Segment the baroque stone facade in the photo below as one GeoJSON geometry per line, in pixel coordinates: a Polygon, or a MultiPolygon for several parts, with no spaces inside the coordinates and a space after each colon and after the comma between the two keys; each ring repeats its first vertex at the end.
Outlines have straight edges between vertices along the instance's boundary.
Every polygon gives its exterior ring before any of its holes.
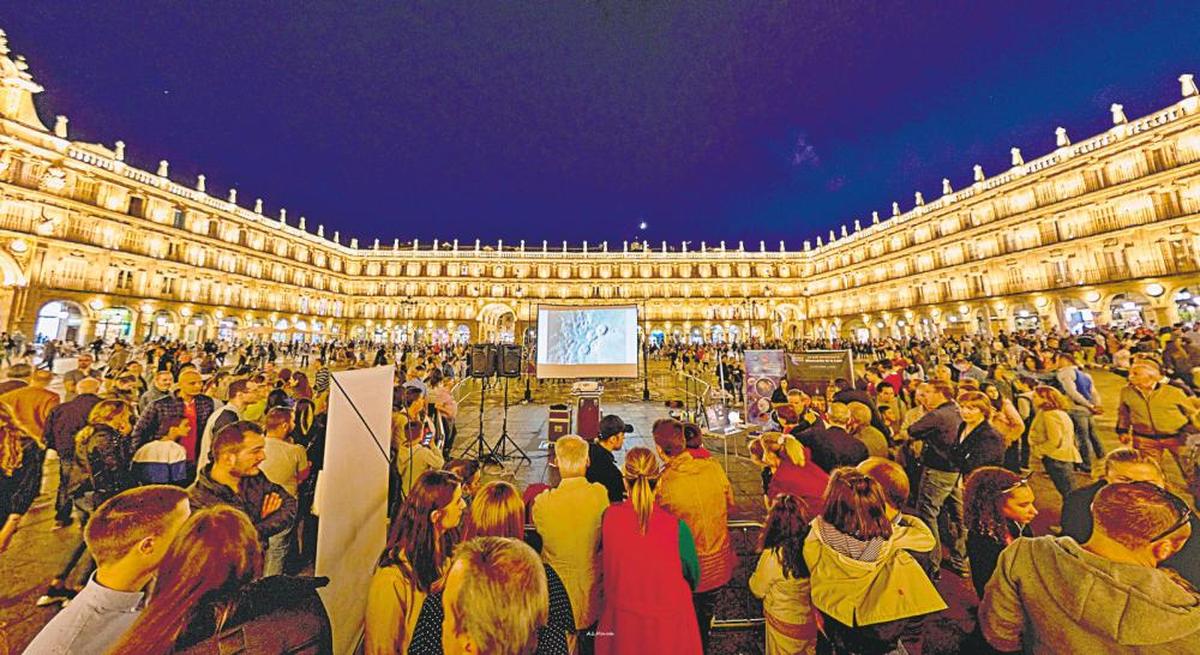
{"type": "Polygon", "coordinates": [[[791,252],[782,244],[616,244],[415,242],[363,245],[279,210],[269,218],[258,199],[251,210],[241,206],[235,189],[213,196],[203,175],[186,185],[171,179],[165,159],[153,173],[125,163],[124,143],[107,146],[70,140],[65,116],[48,129],[36,113],[33,96],[42,90],[0,36],[0,323],[29,335],[85,341],[95,338],[257,338],[282,340],[363,337],[379,340],[519,339],[540,304],[631,303],[641,305],[651,338],[743,340],[748,336],[790,339],[806,336],[870,336],[1029,328],[1075,329],[1088,324],[1171,323],[1200,311],[1200,220],[1200,97],[1190,75],[1181,76],[1181,101],[1133,122],[1114,104],[1112,129],[1074,145],[1060,127],[1055,151],[1028,164],[1014,147],[1010,169],[988,179],[977,166],[973,186],[954,192],[944,180],[942,196],[926,204],[919,193],[911,210],[854,226],[791,252]]]}

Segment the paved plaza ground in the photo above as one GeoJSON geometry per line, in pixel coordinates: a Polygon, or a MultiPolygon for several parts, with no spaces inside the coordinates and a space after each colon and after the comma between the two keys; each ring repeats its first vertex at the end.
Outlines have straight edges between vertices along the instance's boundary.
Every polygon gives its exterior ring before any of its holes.
{"type": "MultiPolygon", "coordinates": [[[[80,539],[79,527],[53,530],[53,500],[57,482],[57,461],[49,460],[42,493],[22,522],[9,550],[0,557],[0,655],[19,654],[57,608],[37,608],[34,603],[48,581],[80,539]]],[[[488,471],[488,477],[509,479],[521,486],[541,482],[555,484],[555,470],[547,465],[546,451],[538,448],[546,438],[548,415],[547,404],[565,392],[565,388],[533,386],[533,403],[520,404],[524,386],[516,380],[509,389],[508,434],[531,456],[531,462],[488,471]]],[[[657,367],[652,368],[652,402],[641,401],[641,381],[612,384],[605,395],[603,412],[618,414],[637,429],[626,440],[625,450],[638,446],[654,447],[648,431],[653,421],[668,414],[663,400],[683,398],[683,390],[671,375],[657,367]]],[[[958,653],[961,637],[973,628],[972,612],[977,602],[969,581],[948,573],[941,576],[938,586],[951,608],[926,624],[925,653],[958,653]]],[[[730,520],[761,521],[764,515],[759,470],[746,456],[745,439],[731,440],[727,470],[735,492],[736,505],[730,520]]],[[[753,528],[733,531],[741,563],[718,605],[718,619],[735,619],[761,616],[761,609],[746,589],[758,534],[753,528]]],[[[1115,447],[1115,402],[1122,380],[1105,372],[1094,372],[1107,411],[1097,419],[1106,450],[1115,447]]],[[[715,653],[758,653],[762,651],[762,628],[715,632],[711,651],[715,653]]],[[[1036,534],[1046,534],[1050,526],[1057,524],[1059,499],[1048,478],[1039,471],[1032,479],[1040,513],[1034,525],[1036,534]]],[[[489,391],[484,412],[484,432],[490,444],[500,433],[503,416],[500,390],[489,391]]],[[[459,442],[463,447],[479,433],[477,395],[465,401],[459,416],[459,442]]],[[[723,464],[721,439],[708,438],[708,447],[723,464]]],[[[1168,464],[1168,475],[1181,490],[1180,472],[1168,464]]]]}

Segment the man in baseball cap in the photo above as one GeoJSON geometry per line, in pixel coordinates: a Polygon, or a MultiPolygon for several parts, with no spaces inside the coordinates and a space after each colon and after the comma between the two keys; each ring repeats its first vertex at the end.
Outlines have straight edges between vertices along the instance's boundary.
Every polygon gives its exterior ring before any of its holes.
{"type": "Polygon", "coordinates": [[[599,435],[589,446],[589,463],[586,473],[586,480],[599,483],[607,489],[610,502],[617,503],[624,500],[625,490],[622,473],[615,462],[614,452],[622,449],[625,433],[633,431],[633,427],[627,424],[619,416],[609,414],[603,417],[599,425],[599,435]]]}

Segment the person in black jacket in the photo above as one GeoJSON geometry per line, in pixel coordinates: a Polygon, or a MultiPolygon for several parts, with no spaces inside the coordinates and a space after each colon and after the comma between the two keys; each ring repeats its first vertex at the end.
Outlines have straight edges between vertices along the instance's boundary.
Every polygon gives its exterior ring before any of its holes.
{"type": "Polygon", "coordinates": [[[941,538],[938,521],[943,508],[949,513],[948,518],[952,570],[962,575],[966,574],[966,552],[965,535],[962,530],[963,511],[962,492],[959,484],[961,473],[957,448],[963,420],[958,408],[952,400],[954,393],[953,388],[949,383],[939,381],[919,385],[915,398],[926,410],[926,414],[908,428],[911,439],[923,441],[922,462],[924,469],[917,491],[917,515],[929,526],[938,542],[931,554],[931,564],[936,572],[941,562],[941,538]]]}
{"type": "Polygon", "coordinates": [[[259,469],[259,465],[265,458],[264,450],[265,440],[262,430],[257,424],[246,421],[238,421],[225,427],[214,436],[212,448],[212,462],[200,472],[195,482],[189,489],[189,496],[194,510],[223,504],[232,506],[244,512],[251,520],[265,546],[269,538],[291,528],[296,517],[297,500],[280,486],[270,481],[259,469]]]}
{"type": "MultiPolygon", "coordinates": [[[[1093,519],[1090,509],[1093,500],[1100,489],[1109,484],[1147,482],[1162,488],[1166,487],[1165,478],[1157,460],[1144,453],[1126,447],[1113,450],[1105,457],[1103,478],[1090,485],[1077,489],[1068,494],[1064,500],[1061,519],[1062,535],[1070,537],[1080,544],[1091,538],[1093,530],[1093,519]]],[[[1162,562],[1161,566],[1171,568],[1195,587],[1200,588],[1200,521],[1194,515],[1191,519],[1192,535],[1179,551],[1162,562]]]]}
{"type": "Polygon", "coordinates": [[[863,442],[849,433],[847,429],[851,416],[847,405],[835,402],[829,406],[824,427],[814,427],[798,434],[797,439],[811,450],[813,462],[827,473],[831,473],[835,468],[843,466],[854,467],[869,457],[869,451],[863,442]]]}
{"type": "Polygon", "coordinates": [[[97,394],[101,381],[91,377],[81,379],[76,386],[77,395],[72,399],[53,408],[47,418],[43,437],[49,447],[54,448],[58,455],[60,471],[60,481],[55,506],[55,527],[65,527],[71,524],[71,517],[73,506],[69,492],[69,484],[74,463],[75,435],[87,424],[89,413],[101,399],[97,394]]]}
{"type": "Polygon", "coordinates": [[[985,466],[999,466],[1003,464],[1005,451],[1002,435],[989,423],[995,411],[990,400],[984,393],[976,391],[968,391],[959,394],[956,402],[964,421],[959,441],[955,450],[958,462],[958,469],[965,478],[976,469],[985,466]]]}
{"type": "Polygon", "coordinates": [[[625,496],[624,477],[615,462],[614,453],[622,448],[626,432],[631,432],[633,428],[616,415],[606,415],[600,421],[598,438],[589,444],[588,464],[585,476],[587,481],[600,483],[607,489],[610,502],[615,503],[623,502],[625,496]]]}

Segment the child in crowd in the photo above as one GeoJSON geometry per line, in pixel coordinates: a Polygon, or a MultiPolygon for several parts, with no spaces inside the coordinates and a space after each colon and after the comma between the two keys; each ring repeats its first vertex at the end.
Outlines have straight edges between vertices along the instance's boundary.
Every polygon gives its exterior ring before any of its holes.
{"type": "Polygon", "coordinates": [[[183,486],[188,482],[187,469],[187,454],[185,448],[177,442],[188,433],[190,427],[186,416],[181,415],[167,420],[161,425],[157,439],[141,446],[135,453],[132,459],[135,477],[139,484],[169,484],[183,486]]]}

